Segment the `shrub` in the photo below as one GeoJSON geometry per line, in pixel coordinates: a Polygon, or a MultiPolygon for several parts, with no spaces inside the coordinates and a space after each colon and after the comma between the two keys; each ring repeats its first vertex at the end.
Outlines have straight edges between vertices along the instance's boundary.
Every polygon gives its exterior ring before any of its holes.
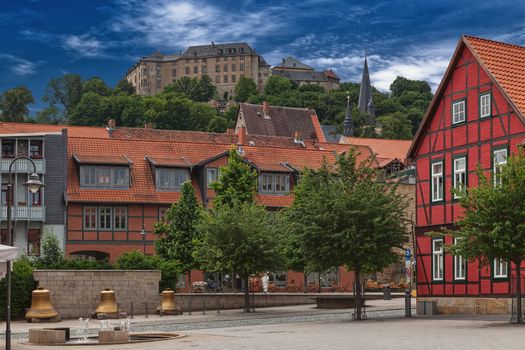
{"type": "MultiPolygon", "coordinates": [[[[11,313],[13,319],[23,318],[25,315],[26,308],[29,308],[31,303],[31,294],[36,286],[32,274],[33,270],[31,262],[27,257],[23,256],[18,260],[13,263],[13,268],[11,278],[11,313]]],[[[0,303],[3,307],[0,308],[0,319],[5,320],[6,314],[5,306],[6,304],[7,280],[5,277],[4,279],[0,280],[0,303]]]]}
{"type": "Polygon", "coordinates": [[[54,268],[61,263],[64,258],[62,250],[58,239],[55,234],[48,231],[45,231],[42,240],[41,256],[36,259],[36,263],[39,268],[54,268]]]}

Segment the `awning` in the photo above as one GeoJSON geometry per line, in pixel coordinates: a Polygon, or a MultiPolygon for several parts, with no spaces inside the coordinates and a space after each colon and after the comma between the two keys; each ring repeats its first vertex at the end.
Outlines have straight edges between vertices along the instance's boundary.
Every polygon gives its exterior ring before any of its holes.
{"type": "Polygon", "coordinates": [[[18,250],[20,250],[16,247],[8,246],[4,245],[0,245],[0,261],[13,260],[15,260],[18,256],[18,250]]]}

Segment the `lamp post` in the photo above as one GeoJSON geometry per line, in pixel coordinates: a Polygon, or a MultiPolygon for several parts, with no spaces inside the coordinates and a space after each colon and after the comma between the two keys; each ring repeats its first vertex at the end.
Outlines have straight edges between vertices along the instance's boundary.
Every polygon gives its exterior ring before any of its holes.
{"type": "MultiPolygon", "coordinates": [[[[43,185],[37,173],[36,166],[33,160],[26,156],[18,156],[11,161],[9,165],[7,192],[6,196],[7,198],[7,225],[8,245],[13,247],[13,239],[11,223],[12,197],[13,190],[12,179],[12,168],[15,162],[21,159],[29,160],[33,167],[33,172],[30,176],[29,180],[24,184],[29,190],[33,194],[39,191],[39,190],[43,185]]],[[[11,319],[11,261],[7,260],[6,264],[7,270],[6,276],[7,280],[6,317],[6,325],[5,338],[6,350],[11,350],[11,331],[10,327],[11,319]]]]}
{"type": "Polygon", "coordinates": [[[143,252],[145,256],[146,254],[146,240],[145,242],[146,234],[147,234],[145,228],[145,227],[143,223],[141,233],[143,244],[143,252]]]}

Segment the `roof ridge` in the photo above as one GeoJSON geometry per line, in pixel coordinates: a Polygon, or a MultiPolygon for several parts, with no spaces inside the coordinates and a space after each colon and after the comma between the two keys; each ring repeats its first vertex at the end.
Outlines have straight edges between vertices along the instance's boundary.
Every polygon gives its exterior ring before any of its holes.
{"type": "MultiPolygon", "coordinates": [[[[300,110],[311,111],[315,111],[315,109],[306,107],[297,107],[279,106],[269,104],[269,108],[280,108],[291,109],[300,110]]],[[[262,105],[260,104],[245,103],[241,103],[241,105],[245,105],[256,106],[262,107],[262,105]]]]}
{"type": "Polygon", "coordinates": [[[520,46],[520,45],[503,42],[491,39],[484,38],[468,35],[463,35],[464,38],[468,40],[471,39],[478,40],[482,41],[495,43],[500,45],[505,46],[515,47],[521,49],[525,49],[525,46],[520,46]]]}

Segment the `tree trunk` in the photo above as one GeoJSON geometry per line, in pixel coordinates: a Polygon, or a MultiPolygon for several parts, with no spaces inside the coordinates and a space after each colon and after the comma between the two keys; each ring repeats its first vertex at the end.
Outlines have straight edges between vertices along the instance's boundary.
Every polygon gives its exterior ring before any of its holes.
{"type": "Polygon", "coordinates": [[[517,288],[516,287],[517,305],[517,323],[522,325],[523,321],[522,313],[521,294],[521,260],[517,260],[516,262],[515,260],[516,268],[517,288]]]}
{"type": "Polygon", "coordinates": [[[308,276],[306,271],[303,271],[304,278],[303,283],[303,287],[304,293],[308,293],[308,284],[307,286],[308,280],[307,281],[308,277],[308,276]]]}
{"type": "Polygon", "coordinates": [[[355,301],[356,310],[355,319],[357,320],[361,320],[362,318],[362,303],[361,299],[362,291],[360,277],[360,269],[359,267],[355,267],[354,271],[355,281],[355,298],[354,303],[355,301]]]}
{"type": "Polygon", "coordinates": [[[248,313],[250,312],[250,300],[249,291],[250,293],[249,284],[249,275],[243,276],[244,278],[245,283],[244,300],[244,311],[248,313]]]}
{"type": "Polygon", "coordinates": [[[318,293],[321,293],[322,290],[321,285],[321,274],[319,271],[318,276],[318,293]]]}

